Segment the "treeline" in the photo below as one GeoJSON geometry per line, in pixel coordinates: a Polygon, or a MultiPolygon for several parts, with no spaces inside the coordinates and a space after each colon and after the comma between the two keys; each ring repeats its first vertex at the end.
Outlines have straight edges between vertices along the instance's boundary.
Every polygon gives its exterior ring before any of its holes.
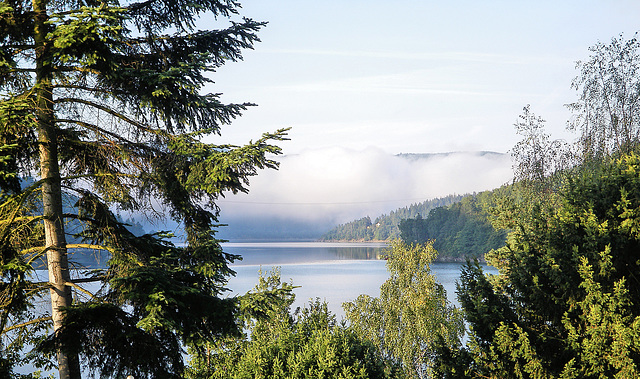
{"type": "Polygon", "coordinates": [[[436,208],[430,211],[427,218],[422,218],[420,214],[414,218],[401,220],[399,226],[402,240],[408,243],[424,243],[433,240],[433,245],[438,253],[438,258],[442,260],[463,260],[467,258],[481,258],[485,253],[505,245],[506,231],[495,229],[488,220],[488,214],[486,210],[491,204],[493,192],[486,191],[475,195],[464,197],[458,202],[445,207],[436,208]]]}
{"type": "Polygon", "coordinates": [[[449,195],[445,197],[429,200],[398,209],[387,214],[379,216],[372,222],[369,216],[364,217],[358,220],[339,225],[322,236],[319,240],[322,241],[384,241],[399,238],[400,234],[399,225],[402,220],[416,217],[420,215],[422,217],[428,215],[433,209],[450,205],[459,201],[467,195],[449,195]]]}
{"type": "Polygon", "coordinates": [[[373,222],[369,216],[347,223],[342,224],[323,235],[320,240],[325,241],[388,241],[400,238],[407,243],[423,243],[433,240],[435,249],[439,252],[438,260],[463,260],[467,258],[481,258],[484,254],[505,244],[506,230],[497,230],[489,222],[487,210],[491,205],[494,195],[493,191],[486,191],[478,194],[462,195],[451,195],[408,206],[378,217],[373,222]]]}

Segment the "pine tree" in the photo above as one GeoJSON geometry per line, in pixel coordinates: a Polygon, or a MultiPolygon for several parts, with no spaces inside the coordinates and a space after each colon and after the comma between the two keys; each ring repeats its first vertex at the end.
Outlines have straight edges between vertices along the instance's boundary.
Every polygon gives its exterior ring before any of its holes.
{"type": "Polygon", "coordinates": [[[16,360],[31,359],[37,364],[44,354],[56,352],[60,379],[80,377],[79,355],[88,367],[102,375],[172,377],[180,376],[183,368],[181,345],[196,346],[220,335],[237,332],[235,300],[221,298],[234,256],[224,253],[214,235],[218,217],[215,200],[225,192],[247,191],[248,179],[262,168],[276,168],[278,163],[268,156],[281,152],[272,142],[285,139],[286,130],[278,130],[242,147],[202,142],[205,136],[220,136],[221,130],[251,104],[223,104],[219,94],[203,94],[204,86],[211,83],[210,74],[226,62],[240,60],[242,50],[252,48],[264,23],[239,16],[240,3],[232,0],[191,1],[169,0],[137,1],[0,1],[0,260],[0,328],[3,349],[0,370],[9,373],[16,360]],[[186,235],[184,246],[175,246],[161,233],[136,237],[112,214],[114,209],[130,212],[153,212],[158,202],[172,218],[182,223],[186,235]],[[111,255],[106,269],[72,272],[72,254],[93,249],[106,251],[111,255]],[[33,279],[35,264],[45,257],[50,278],[42,283],[33,279]],[[196,30],[196,22],[204,15],[216,20],[219,30],[196,30]],[[51,315],[38,313],[34,304],[48,292],[51,300],[51,315]],[[36,344],[38,354],[24,356],[23,348],[36,344]],[[100,289],[93,294],[81,286],[91,282],[100,289]]]}

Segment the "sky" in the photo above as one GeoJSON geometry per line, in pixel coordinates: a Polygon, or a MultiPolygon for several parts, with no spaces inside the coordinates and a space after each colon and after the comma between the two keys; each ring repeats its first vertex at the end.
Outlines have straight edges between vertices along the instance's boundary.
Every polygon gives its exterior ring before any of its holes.
{"type": "MultiPolygon", "coordinates": [[[[371,203],[370,213],[393,208],[396,203],[381,208],[379,202],[407,197],[442,196],[455,191],[466,192],[494,188],[510,180],[508,160],[473,162],[462,162],[447,179],[450,186],[437,186],[437,190],[423,184],[434,168],[394,169],[396,154],[490,151],[505,153],[519,140],[513,126],[524,106],[530,104],[533,112],[547,120],[546,126],[553,138],[571,140],[575,137],[564,130],[571,113],[564,107],[578,98],[570,83],[577,74],[575,62],[589,57],[589,47],[600,41],[606,43],[621,33],[629,39],[640,29],[640,2],[627,0],[506,1],[350,0],[242,0],[242,16],[269,22],[254,50],[245,52],[243,61],[223,66],[212,78],[216,82],[205,90],[222,93],[224,102],[251,102],[259,104],[207,142],[242,144],[280,128],[290,127],[289,141],[279,143],[283,150],[280,173],[262,172],[252,182],[250,195],[229,196],[220,203],[224,215],[248,214],[244,205],[262,203],[371,203]],[[394,194],[395,188],[426,186],[394,194]],[[335,177],[342,177],[342,192],[336,190],[335,177]],[[488,181],[484,172],[502,172],[488,181]],[[369,196],[362,196],[362,188],[375,188],[369,196]],[[373,164],[383,167],[377,176],[373,164]]],[[[215,27],[220,23],[203,19],[201,27],[215,27]]],[[[311,215],[308,207],[291,213],[311,215]]],[[[441,167],[451,167],[457,161],[444,161],[441,167]]],[[[359,206],[353,215],[368,211],[359,206]]]]}

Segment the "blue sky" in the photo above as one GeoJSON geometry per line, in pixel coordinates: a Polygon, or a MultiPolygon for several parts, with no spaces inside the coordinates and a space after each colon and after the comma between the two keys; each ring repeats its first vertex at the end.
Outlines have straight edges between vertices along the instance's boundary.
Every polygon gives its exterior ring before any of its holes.
{"type": "MultiPolygon", "coordinates": [[[[400,163],[393,154],[486,151],[505,153],[519,140],[513,126],[525,105],[530,104],[533,112],[547,120],[547,130],[553,138],[574,139],[564,128],[571,115],[564,105],[577,99],[570,82],[576,75],[575,62],[589,57],[588,48],[599,41],[606,43],[621,33],[629,39],[640,29],[640,2],[627,0],[505,1],[456,0],[442,1],[397,0],[393,1],[364,0],[244,0],[243,16],[269,22],[254,50],[245,52],[244,61],[223,66],[213,77],[216,83],[208,91],[224,93],[223,102],[253,102],[259,104],[209,142],[241,144],[259,137],[261,133],[291,126],[290,141],[280,143],[285,155],[279,172],[262,172],[251,183],[249,195],[230,196],[220,202],[223,220],[269,213],[289,217],[321,217],[341,223],[370,214],[371,218],[415,201],[400,202],[404,199],[423,199],[495,188],[509,181],[512,173],[509,159],[459,158],[410,166],[400,163]]],[[[215,25],[211,20],[203,20],[203,27],[215,25]]]]}
{"type": "Polygon", "coordinates": [[[533,111],[548,120],[548,129],[559,138],[572,138],[564,132],[565,122],[570,115],[563,105],[575,100],[575,93],[569,86],[575,74],[575,61],[588,57],[588,47],[599,41],[606,42],[621,33],[630,38],[640,27],[640,2],[604,0],[598,1],[426,1],[408,0],[386,1],[371,0],[363,1],[247,0],[242,2],[244,16],[269,22],[254,50],[245,53],[245,61],[224,66],[214,77],[216,84],[210,90],[224,93],[225,101],[250,101],[259,104],[223,132],[223,140],[238,144],[281,127],[292,127],[290,142],[282,144],[285,153],[298,153],[310,149],[338,146],[360,150],[373,146],[390,153],[486,150],[505,152],[518,140],[512,126],[524,106],[530,104],[533,111]]]}

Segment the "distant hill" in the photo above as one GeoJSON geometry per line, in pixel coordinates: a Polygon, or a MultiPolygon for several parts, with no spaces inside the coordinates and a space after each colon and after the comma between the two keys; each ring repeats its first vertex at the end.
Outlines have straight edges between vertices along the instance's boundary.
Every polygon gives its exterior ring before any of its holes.
{"type": "MultiPolygon", "coordinates": [[[[410,160],[420,160],[432,158],[452,156],[462,154],[459,152],[447,152],[445,153],[401,153],[396,156],[403,158],[410,160]]],[[[506,154],[497,152],[487,151],[479,151],[473,152],[473,156],[474,155],[482,157],[494,157],[496,158],[504,156],[506,154]]]]}
{"type": "MultiPolygon", "coordinates": [[[[426,218],[433,209],[450,205],[460,201],[466,196],[472,195],[450,195],[445,197],[429,200],[392,211],[388,214],[384,214],[378,217],[372,222],[369,216],[343,224],[339,225],[327,232],[318,239],[321,241],[381,241],[394,239],[400,237],[400,231],[398,227],[401,220],[413,218],[420,216],[426,218]]],[[[432,156],[436,154],[406,154],[402,156],[420,156],[427,155],[432,156]]]]}
{"type": "Polygon", "coordinates": [[[485,151],[392,154],[376,149],[358,151],[336,148],[282,156],[280,169],[260,173],[251,184],[248,195],[220,199],[220,223],[228,225],[218,229],[216,237],[234,242],[291,241],[363,241],[386,240],[399,237],[400,233],[397,227],[401,219],[413,218],[420,214],[426,218],[432,208],[448,205],[460,199],[462,194],[494,188],[505,183],[511,174],[511,162],[508,154],[485,151]],[[421,204],[416,202],[431,199],[421,204]]]}

